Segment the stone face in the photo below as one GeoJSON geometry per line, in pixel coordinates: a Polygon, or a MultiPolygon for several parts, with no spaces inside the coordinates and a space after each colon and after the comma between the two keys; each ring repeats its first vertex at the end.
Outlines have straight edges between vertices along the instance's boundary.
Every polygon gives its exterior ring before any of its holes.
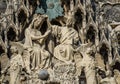
{"type": "Polygon", "coordinates": [[[5,0],[7,1],[0,0],[0,60],[0,84],[120,84],[120,25],[120,5],[119,0],[5,0]]]}

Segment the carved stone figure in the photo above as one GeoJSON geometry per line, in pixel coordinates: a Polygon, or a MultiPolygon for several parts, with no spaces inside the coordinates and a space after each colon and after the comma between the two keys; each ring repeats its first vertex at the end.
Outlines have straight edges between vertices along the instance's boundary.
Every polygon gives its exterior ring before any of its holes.
{"type": "Polygon", "coordinates": [[[43,20],[48,17],[44,16],[36,15],[38,16],[35,16],[33,20],[32,21],[32,22],[29,27],[25,30],[25,44],[24,44],[29,51],[30,51],[31,55],[30,60],[31,58],[31,63],[32,69],[38,69],[39,67],[41,68],[45,67],[46,60],[48,59],[50,55],[49,52],[44,49],[45,44],[44,46],[44,44],[47,37],[50,32],[51,31],[47,31],[44,35],[41,35],[41,33],[38,29],[41,24],[42,24],[42,20],[43,20]],[[41,18],[40,20],[38,19],[41,18]]]}
{"type": "Polygon", "coordinates": [[[120,74],[119,70],[115,69],[114,72],[114,77],[117,83],[118,84],[120,84],[120,74]]]}
{"type": "Polygon", "coordinates": [[[52,31],[55,36],[59,36],[55,38],[58,38],[59,42],[59,46],[58,44],[54,49],[54,54],[55,58],[56,58],[68,64],[71,63],[72,63],[73,57],[74,53],[73,55],[74,47],[73,49],[74,43],[75,42],[77,42],[79,38],[78,37],[78,32],[71,26],[73,26],[73,22],[71,21],[73,21],[73,17],[71,16],[69,16],[67,20],[66,25],[65,27],[55,26],[57,25],[52,25],[52,31]]]}
{"type": "Polygon", "coordinates": [[[120,84],[119,80],[120,78],[120,24],[120,0],[0,0],[0,60],[0,84],[60,84],[120,84]]]}
{"type": "Polygon", "coordinates": [[[10,61],[10,63],[9,62],[5,69],[2,72],[2,74],[5,73],[6,71],[8,71],[8,68],[10,70],[10,84],[16,84],[17,83],[17,84],[20,84],[20,74],[22,72],[22,69],[24,68],[24,62],[23,62],[22,56],[18,53],[18,49],[17,47],[16,44],[13,43],[10,49],[12,54],[10,61]],[[15,45],[15,46],[14,46],[15,45]],[[10,69],[9,68],[10,68],[10,69]]]}
{"type": "MultiPolygon", "coordinates": [[[[83,68],[85,72],[87,83],[88,84],[88,83],[92,84],[96,84],[95,70],[95,60],[91,53],[92,53],[92,48],[90,47],[91,43],[86,43],[88,44],[82,44],[80,47],[81,51],[80,49],[80,53],[81,53],[83,57],[80,63],[80,64],[82,68],[81,69],[83,68]]],[[[79,49],[79,48],[78,47],[78,49],[79,49]]]]}
{"type": "Polygon", "coordinates": [[[73,43],[74,38],[76,38],[78,37],[77,32],[72,28],[63,27],[62,29],[61,27],[61,35],[60,40],[60,44],[55,47],[54,52],[54,56],[58,59],[62,61],[67,63],[68,65],[73,59],[73,51],[74,51],[73,47],[72,43],[73,45],[72,41],[73,43]],[[73,38],[71,37],[75,37],[73,38]]]}

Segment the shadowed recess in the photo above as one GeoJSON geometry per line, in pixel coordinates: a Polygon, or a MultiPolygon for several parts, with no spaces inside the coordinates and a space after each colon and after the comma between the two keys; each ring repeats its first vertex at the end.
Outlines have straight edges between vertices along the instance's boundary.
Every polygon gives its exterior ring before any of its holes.
{"type": "Polygon", "coordinates": [[[119,46],[120,46],[120,32],[117,36],[117,38],[119,46]]]}
{"type": "Polygon", "coordinates": [[[87,35],[86,36],[88,41],[89,38],[90,42],[96,43],[95,42],[95,29],[94,31],[93,26],[90,26],[87,32],[87,35]]]}
{"type": "Polygon", "coordinates": [[[75,23],[78,24],[82,25],[83,18],[82,15],[83,14],[80,9],[76,9],[78,10],[76,11],[74,16],[75,20],[75,23]]]}
{"type": "Polygon", "coordinates": [[[116,69],[120,71],[120,63],[118,62],[117,61],[113,67],[113,69],[116,69]]]}
{"type": "Polygon", "coordinates": [[[1,54],[5,53],[5,51],[1,45],[0,46],[0,57],[1,55],[1,54]]]}
{"type": "Polygon", "coordinates": [[[42,35],[46,32],[48,27],[47,22],[48,21],[44,21],[40,29],[40,31],[42,34],[42,35]]]}
{"type": "Polygon", "coordinates": [[[21,10],[18,15],[18,19],[19,23],[21,23],[22,25],[23,27],[27,18],[27,16],[24,10],[21,10]]]}
{"type": "Polygon", "coordinates": [[[86,79],[85,72],[82,70],[81,74],[79,78],[79,84],[86,84],[86,79]]]}
{"type": "Polygon", "coordinates": [[[14,28],[10,27],[7,33],[8,40],[13,41],[15,41],[16,37],[16,32],[12,29],[14,28]]]}
{"type": "Polygon", "coordinates": [[[107,44],[102,44],[102,47],[100,49],[100,54],[103,56],[104,60],[105,65],[107,61],[108,63],[108,49],[106,45],[107,44]]]}

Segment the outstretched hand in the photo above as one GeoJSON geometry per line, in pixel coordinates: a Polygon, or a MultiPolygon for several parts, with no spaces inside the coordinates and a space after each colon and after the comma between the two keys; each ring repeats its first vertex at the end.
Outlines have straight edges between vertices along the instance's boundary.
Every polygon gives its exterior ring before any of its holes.
{"type": "Polygon", "coordinates": [[[46,37],[51,31],[52,30],[48,30],[45,34],[46,37]]]}

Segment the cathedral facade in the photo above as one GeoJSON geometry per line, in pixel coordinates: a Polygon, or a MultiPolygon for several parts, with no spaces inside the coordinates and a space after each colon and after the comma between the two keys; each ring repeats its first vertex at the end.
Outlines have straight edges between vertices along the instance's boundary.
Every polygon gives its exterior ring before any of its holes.
{"type": "Polygon", "coordinates": [[[0,0],[0,84],[120,84],[120,0],[0,0]]]}

